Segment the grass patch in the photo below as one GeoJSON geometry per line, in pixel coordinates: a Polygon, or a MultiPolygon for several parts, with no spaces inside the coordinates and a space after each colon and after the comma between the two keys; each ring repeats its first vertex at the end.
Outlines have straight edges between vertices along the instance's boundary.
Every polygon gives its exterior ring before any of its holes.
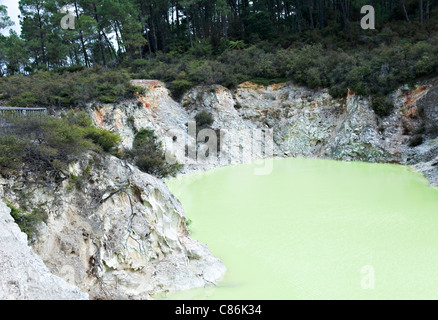
{"type": "Polygon", "coordinates": [[[6,205],[11,209],[11,215],[19,227],[21,231],[27,235],[29,239],[30,239],[37,235],[38,227],[41,223],[46,223],[48,218],[47,213],[40,207],[33,209],[31,213],[27,213],[20,209],[14,206],[8,201],[6,201],[6,205]]]}

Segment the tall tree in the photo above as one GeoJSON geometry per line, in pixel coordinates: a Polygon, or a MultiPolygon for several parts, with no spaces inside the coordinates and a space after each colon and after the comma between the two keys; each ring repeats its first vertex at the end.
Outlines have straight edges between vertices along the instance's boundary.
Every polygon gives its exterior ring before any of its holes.
{"type": "Polygon", "coordinates": [[[21,22],[22,30],[21,35],[26,42],[29,50],[33,53],[36,64],[46,66],[44,67],[49,68],[49,63],[47,57],[47,49],[46,45],[47,39],[49,20],[49,13],[46,9],[47,4],[54,0],[45,1],[41,0],[19,0],[19,8],[21,12],[21,22]]]}
{"type": "MultiPolygon", "coordinates": [[[[359,11],[362,5],[371,2],[364,0],[20,0],[21,20],[23,48],[28,56],[28,64],[35,69],[53,69],[64,66],[78,64],[88,67],[99,65],[110,67],[117,66],[124,63],[128,65],[136,59],[142,59],[148,54],[150,58],[155,54],[171,52],[180,54],[184,52],[218,54],[229,48],[229,43],[250,44],[275,41],[289,45],[290,34],[303,32],[302,37],[308,37],[308,30],[329,28],[345,30],[338,35],[345,36],[353,43],[353,35],[357,32],[356,25],[360,18],[359,11]],[[75,30],[64,30],[60,28],[61,8],[66,5],[76,19],[75,30]]],[[[389,18],[410,21],[408,10],[412,10],[416,0],[398,0],[400,16],[395,17],[395,0],[372,1],[381,22],[389,18]]],[[[435,8],[437,0],[418,0],[419,18],[421,24],[428,19],[431,10],[435,8]]],[[[5,7],[0,5],[0,29],[6,27],[11,23],[7,16],[5,7]]],[[[20,63],[10,63],[19,67],[10,69],[22,71],[30,66],[20,63]]],[[[8,45],[19,42],[14,35],[8,45]]],[[[3,74],[7,69],[3,61],[3,74]]],[[[7,42],[2,38],[2,47],[7,42]]]]}
{"type": "Polygon", "coordinates": [[[0,5],[0,32],[3,28],[4,29],[13,25],[15,24],[13,22],[8,15],[7,11],[7,7],[4,5],[0,5]]]}
{"type": "Polygon", "coordinates": [[[401,2],[402,8],[404,15],[405,18],[407,22],[410,22],[410,20],[406,9],[405,0],[400,0],[401,2]]]}
{"type": "MultiPolygon", "coordinates": [[[[79,24],[79,22],[77,25],[79,29],[78,32],[79,37],[81,45],[83,57],[84,57],[84,62],[86,67],[90,67],[91,65],[90,61],[85,42],[84,37],[84,32],[79,24]]],[[[80,17],[80,14],[78,2],[77,0],[74,0],[73,3],[75,13],[77,21],[79,21],[80,17]]]]}
{"type": "Polygon", "coordinates": [[[323,0],[318,0],[319,18],[319,27],[320,29],[324,28],[324,13],[323,0]]]}

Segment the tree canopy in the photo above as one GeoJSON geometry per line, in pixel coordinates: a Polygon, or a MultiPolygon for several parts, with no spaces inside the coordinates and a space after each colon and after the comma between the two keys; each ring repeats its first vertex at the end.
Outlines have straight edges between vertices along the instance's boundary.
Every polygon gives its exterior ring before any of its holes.
{"type": "MultiPolygon", "coordinates": [[[[402,84],[410,84],[417,78],[438,73],[438,0],[28,0],[19,0],[21,32],[20,36],[12,30],[8,36],[0,35],[0,95],[16,104],[31,104],[35,101],[40,105],[60,101],[62,105],[77,104],[84,100],[98,97],[102,100],[113,101],[126,96],[126,83],[129,78],[152,78],[167,82],[177,98],[193,85],[214,83],[230,87],[248,80],[264,84],[289,79],[310,87],[327,87],[335,97],[345,95],[348,88],[362,94],[385,94],[402,84]],[[123,77],[121,85],[111,80],[112,85],[100,84],[99,92],[85,95],[86,99],[81,99],[81,86],[94,72],[114,76],[110,73],[102,73],[101,70],[123,69],[123,77]],[[376,30],[364,30],[360,29],[361,7],[370,4],[374,7],[376,16],[376,30]],[[14,83],[25,81],[20,75],[35,75],[29,85],[37,88],[52,88],[40,94],[31,91],[19,92],[14,83]],[[62,28],[61,22],[67,13],[73,28],[62,28]],[[61,85],[73,82],[81,78],[80,85],[71,85],[71,90],[61,85]],[[80,75],[68,74],[81,71],[80,75]]],[[[0,29],[9,26],[11,22],[4,6],[0,6],[0,29]]]]}
{"type": "MultiPolygon", "coordinates": [[[[21,36],[11,33],[9,37],[2,36],[0,44],[0,63],[3,75],[9,75],[76,65],[88,67],[99,65],[111,67],[158,54],[193,52],[201,44],[207,45],[203,53],[218,54],[230,47],[238,48],[264,41],[274,42],[284,46],[290,45],[293,35],[301,34],[318,29],[337,34],[352,43],[356,41],[361,6],[371,4],[376,8],[377,22],[381,24],[388,21],[403,21],[407,23],[418,20],[422,26],[429,18],[437,0],[333,0],[116,0],[19,0],[19,6],[21,13],[21,36]],[[75,28],[71,30],[61,29],[62,8],[68,8],[70,14],[75,17],[75,28]]],[[[0,29],[10,26],[12,22],[7,15],[5,6],[0,6],[0,29]]],[[[320,37],[324,37],[325,33],[317,33],[320,37]]]]}

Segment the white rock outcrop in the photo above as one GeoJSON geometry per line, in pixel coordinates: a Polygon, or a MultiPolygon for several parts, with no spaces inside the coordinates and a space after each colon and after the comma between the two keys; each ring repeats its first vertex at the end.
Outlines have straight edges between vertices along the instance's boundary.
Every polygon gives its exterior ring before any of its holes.
{"type": "Polygon", "coordinates": [[[3,201],[0,200],[0,300],[84,300],[88,299],[88,294],[82,292],[76,287],[68,283],[59,277],[53,275],[45,265],[39,256],[34,253],[27,243],[27,236],[20,231],[10,214],[10,210],[3,201]]]}
{"type": "Polygon", "coordinates": [[[187,158],[180,157],[186,166],[182,173],[204,170],[220,166],[250,161],[265,157],[304,157],[332,159],[346,161],[359,161],[410,164],[425,174],[433,185],[438,185],[438,168],[435,164],[438,160],[435,150],[438,146],[438,140],[432,133],[438,125],[437,79],[430,79],[418,84],[416,88],[408,91],[403,87],[387,96],[394,105],[394,109],[390,116],[382,118],[374,114],[370,97],[363,97],[350,92],[346,98],[338,99],[331,97],[327,89],[310,89],[290,83],[286,83],[264,86],[246,82],[231,90],[219,85],[198,86],[188,91],[179,102],[172,99],[170,92],[162,82],[151,80],[135,80],[133,84],[145,87],[145,93],[136,100],[128,101],[118,104],[98,104],[88,109],[96,125],[122,134],[125,148],[130,148],[136,132],[142,128],[153,129],[162,142],[173,138],[168,134],[175,130],[184,133],[176,139],[176,148],[191,150],[196,144],[199,152],[201,144],[194,141],[193,134],[189,133],[188,123],[193,121],[198,113],[205,110],[213,114],[214,122],[210,127],[216,131],[221,130],[229,132],[222,138],[220,157],[211,161],[199,161],[192,163],[187,158]],[[265,145],[268,131],[272,132],[273,140],[272,151],[260,155],[250,150],[252,145],[265,145]],[[408,143],[414,134],[423,130],[432,131],[431,135],[425,135],[426,143],[417,148],[411,148],[408,143]]]}
{"type": "Polygon", "coordinates": [[[32,246],[35,251],[43,260],[52,273],[61,277],[90,295],[90,299],[150,299],[152,295],[213,285],[222,279],[227,269],[219,259],[212,255],[207,247],[191,238],[186,227],[184,210],[181,204],[169,190],[164,182],[135,168],[112,156],[103,156],[91,153],[70,167],[69,173],[79,178],[67,180],[54,188],[33,184],[16,184],[14,180],[7,180],[0,189],[0,193],[15,204],[27,208],[39,208],[47,213],[49,219],[39,226],[39,234],[33,239],[32,246]]]}

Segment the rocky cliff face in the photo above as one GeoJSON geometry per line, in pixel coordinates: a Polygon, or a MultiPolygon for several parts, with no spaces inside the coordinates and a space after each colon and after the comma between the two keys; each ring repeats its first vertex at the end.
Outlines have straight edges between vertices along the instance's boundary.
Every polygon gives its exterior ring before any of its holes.
{"type": "Polygon", "coordinates": [[[210,129],[222,130],[220,156],[212,161],[188,161],[183,155],[178,158],[186,165],[183,173],[267,157],[314,157],[350,161],[360,161],[407,164],[424,173],[434,186],[438,184],[438,138],[438,80],[430,80],[419,83],[415,89],[401,88],[387,97],[394,106],[394,110],[390,116],[381,119],[373,112],[370,99],[350,93],[346,99],[333,99],[326,90],[312,90],[289,83],[279,84],[266,87],[250,83],[242,83],[234,92],[218,85],[196,87],[183,96],[181,102],[174,101],[163,83],[157,81],[137,80],[134,84],[145,87],[146,93],[135,101],[130,101],[115,105],[95,105],[89,109],[96,125],[120,133],[124,140],[124,147],[129,148],[137,131],[144,127],[155,130],[161,141],[177,141],[177,149],[189,149],[198,144],[188,125],[200,111],[207,110],[213,114],[214,122],[210,129]],[[265,146],[269,131],[273,138],[272,152],[259,154],[250,149],[255,143],[265,146]],[[418,135],[424,143],[418,146],[409,144],[418,135]],[[180,132],[176,140],[173,134],[175,130],[180,132]]]}
{"type": "Polygon", "coordinates": [[[102,157],[92,153],[81,161],[71,166],[70,174],[77,178],[68,180],[54,189],[35,184],[20,185],[14,180],[2,181],[0,189],[1,196],[24,208],[40,208],[48,214],[48,221],[39,225],[39,234],[32,239],[32,248],[44,261],[52,273],[65,279],[90,295],[91,299],[149,299],[152,294],[212,285],[225,274],[225,266],[210,253],[207,247],[190,238],[186,227],[184,212],[180,203],[170,192],[163,182],[134,168],[113,157],[102,157]]]}
{"type": "Polygon", "coordinates": [[[22,233],[14,221],[10,214],[10,210],[0,199],[0,300],[81,300],[88,299],[88,295],[80,291],[79,288],[69,284],[59,277],[53,275],[45,265],[39,256],[35,254],[28,245],[26,234],[22,233]]]}

